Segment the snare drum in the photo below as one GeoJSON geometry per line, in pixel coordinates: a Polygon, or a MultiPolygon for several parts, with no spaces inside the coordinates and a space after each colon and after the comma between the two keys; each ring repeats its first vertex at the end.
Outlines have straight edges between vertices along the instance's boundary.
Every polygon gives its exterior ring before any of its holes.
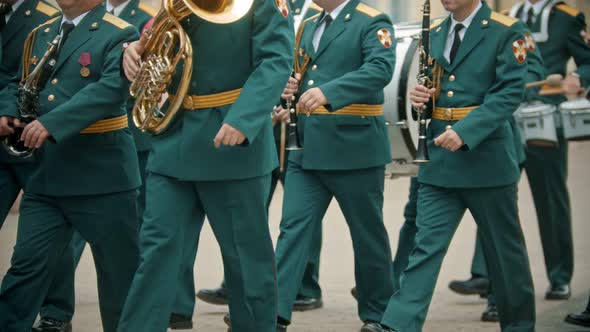
{"type": "Polygon", "coordinates": [[[590,101],[586,98],[565,102],[560,104],[560,108],[565,139],[575,141],[590,140],[590,101]]]}
{"type": "Polygon", "coordinates": [[[539,103],[532,104],[523,104],[515,113],[516,122],[518,123],[523,139],[529,145],[545,147],[554,147],[558,145],[557,133],[555,119],[556,106],[539,103]]]}
{"type": "Polygon", "coordinates": [[[388,177],[409,176],[416,176],[418,171],[418,166],[413,163],[416,153],[418,134],[418,123],[412,119],[412,107],[409,97],[410,89],[417,85],[417,80],[419,59],[417,51],[421,29],[421,24],[401,24],[394,26],[397,43],[396,54],[397,59],[393,79],[385,89],[385,115],[391,149],[392,161],[386,168],[386,173],[388,177]]]}

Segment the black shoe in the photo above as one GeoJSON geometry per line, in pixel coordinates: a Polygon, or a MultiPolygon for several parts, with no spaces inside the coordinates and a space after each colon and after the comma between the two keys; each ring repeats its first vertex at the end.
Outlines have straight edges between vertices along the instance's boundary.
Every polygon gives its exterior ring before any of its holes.
{"type": "Polygon", "coordinates": [[[351,292],[351,295],[355,298],[353,299],[358,300],[357,295],[357,288],[355,287],[353,287],[350,292],[351,292]]]}
{"type": "Polygon", "coordinates": [[[181,330],[191,330],[193,327],[192,317],[178,314],[172,313],[170,317],[169,326],[170,329],[181,330]]]}
{"type": "Polygon", "coordinates": [[[590,327],[590,311],[586,310],[588,311],[585,311],[580,314],[568,314],[566,318],[565,317],[565,322],[576,325],[586,327],[590,327]]]}
{"type": "Polygon", "coordinates": [[[497,308],[497,306],[492,304],[489,304],[486,309],[482,314],[481,319],[481,321],[486,322],[499,322],[499,316],[497,308]]]}
{"type": "Polygon", "coordinates": [[[545,295],[545,299],[548,300],[565,300],[569,299],[571,295],[571,291],[569,285],[561,285],[559,286],[551,286],[548,290],[545,295]]]}
{"type": "MultiPolygon", "coordinates": [[[[230,316],[229,314],[225,314],[223,318],[224,323],[228,326],[227,332],[231,332],[231,321],[230,316]]],[[[287,330],[287,326],[279,323],[277,321],[277,326],[276,331],[279,332],[286,332],[287,330]]]]}
{"type": "Polygon", "coordinates": [[[477,277],[472,277],[471,279],[463,281],[454,280],[449,284],[449,288],[455,292],[459,294],[466,295],[474,295],[487,296],[489,284],[489,280],[487,278],[477,277]]]}
{"type": "Polygon", "coordinates": [[[32,332],[72,332],[72,327],[71,322],[65,322],[57,320],[50,318],[42,318],[32,327],[32,332]]]}
{"type": "Polygon", "coordinates": [[[321,298],[307,297],[301,296],[297,296],[297,297],[293,305],[293,310],[296,311],[307,311],[322,308],[323,306],[323,302],[321,298]]]}
{"type": "Polygon", "coordinates": [[[199,291],[196,295],[197,298],[207,303],[217,305],[228,305],[228,294],[226,288],[221,287],[214,289],[203,289],[199,291]]]}
{"type": "Polygon", "coordinates": [[[387,330],[380,324],[376,322],[372,321],[366,321],[360,330],[359,332],[387,332],[392,330],[387,330]]]}

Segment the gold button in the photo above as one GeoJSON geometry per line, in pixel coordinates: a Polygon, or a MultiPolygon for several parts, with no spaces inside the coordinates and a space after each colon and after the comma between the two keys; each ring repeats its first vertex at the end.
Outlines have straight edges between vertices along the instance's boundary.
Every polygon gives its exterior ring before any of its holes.
{"type": "Polygon", "coordinates": [[[48,101],[50,101],[50,102],[54,101],[55,97],[55,96],[51,94],[51,95],[48,96],[48,101]]]}
{"type": "Polygon", "coordinates": [[[453,82],[457,79],[456,78],[455,75],[450,75],[449,78],[450,81],[453,82]]]}
{"type": "Polygon", "coordinates": [[[451,98],[454,96],[454,92],[453,91],[449,91],[447,94],[448,97],[451,98]]]}
{"type": "Polygon", "coordinates": [[[56,85],[58,83],[58,79],[57,78],[53,78],[55,79],[52,79],[51,83],[52,85],[56,85]]]}
{"type": "Polygon", "coordinates": [[[315,63],[312,67],[312,71],[316,71],[318,67],[315,63]]]}
{"type": "Polygon", "coordinates": [[[310,86],[314,85],[314,81],[313,80],[309,80],[308,82],[308,86],[310,86]]]}
{"type": "Polygon", "coordinates": [[[300,8],[297,8],[295,11],[296,14],[300,14],[301,10],[300,8]]]}
{"type": "Polygon", "coordinates": [[[447,129],[445,130],[451,130],[452,128],[452,126],[451,125],[447,125],[445,128],[447,129]]]}

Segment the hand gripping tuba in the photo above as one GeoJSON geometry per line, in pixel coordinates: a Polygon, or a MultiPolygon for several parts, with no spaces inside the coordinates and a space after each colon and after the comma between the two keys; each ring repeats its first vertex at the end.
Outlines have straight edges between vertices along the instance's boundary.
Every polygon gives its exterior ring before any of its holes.
{"type": "Polygon", "coordinates": [[[142,62],[139,72],[130,87],[130,95],[136,99],[132,113],[134,123],[140,130],[153,134],[159,134],[165,131],[180,109],[188,90],[192,74],[193,51],[190,39],[181,26],[179,22],[190,15],[194,14],[204,20],[215,24],[226,24],[234,22],[246,15],[252,6],[254,0],[163,0],[162,8],[156,17],[150,31],[141,38],[147,38],[142,58],[142,62]],[[166,111],[162,112],[158,106],[163,94],[166,93],[178,66],[183,61],[181,78],[174,96],[170,95],[166,111]]]}

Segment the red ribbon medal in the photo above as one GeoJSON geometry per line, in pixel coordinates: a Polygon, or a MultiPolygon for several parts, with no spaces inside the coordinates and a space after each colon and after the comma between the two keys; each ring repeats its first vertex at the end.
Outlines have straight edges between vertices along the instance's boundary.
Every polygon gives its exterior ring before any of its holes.
{"type": "Polygon", "coordinates": [[[88,67],[86,67],[92,63],[90,53],[86,52],[85,52],[80,55],[80,57],[78,61],[79,63],[82,67],[80,71],[80,75],[85,78],[90,76],[90,71],[88,67]]]}

